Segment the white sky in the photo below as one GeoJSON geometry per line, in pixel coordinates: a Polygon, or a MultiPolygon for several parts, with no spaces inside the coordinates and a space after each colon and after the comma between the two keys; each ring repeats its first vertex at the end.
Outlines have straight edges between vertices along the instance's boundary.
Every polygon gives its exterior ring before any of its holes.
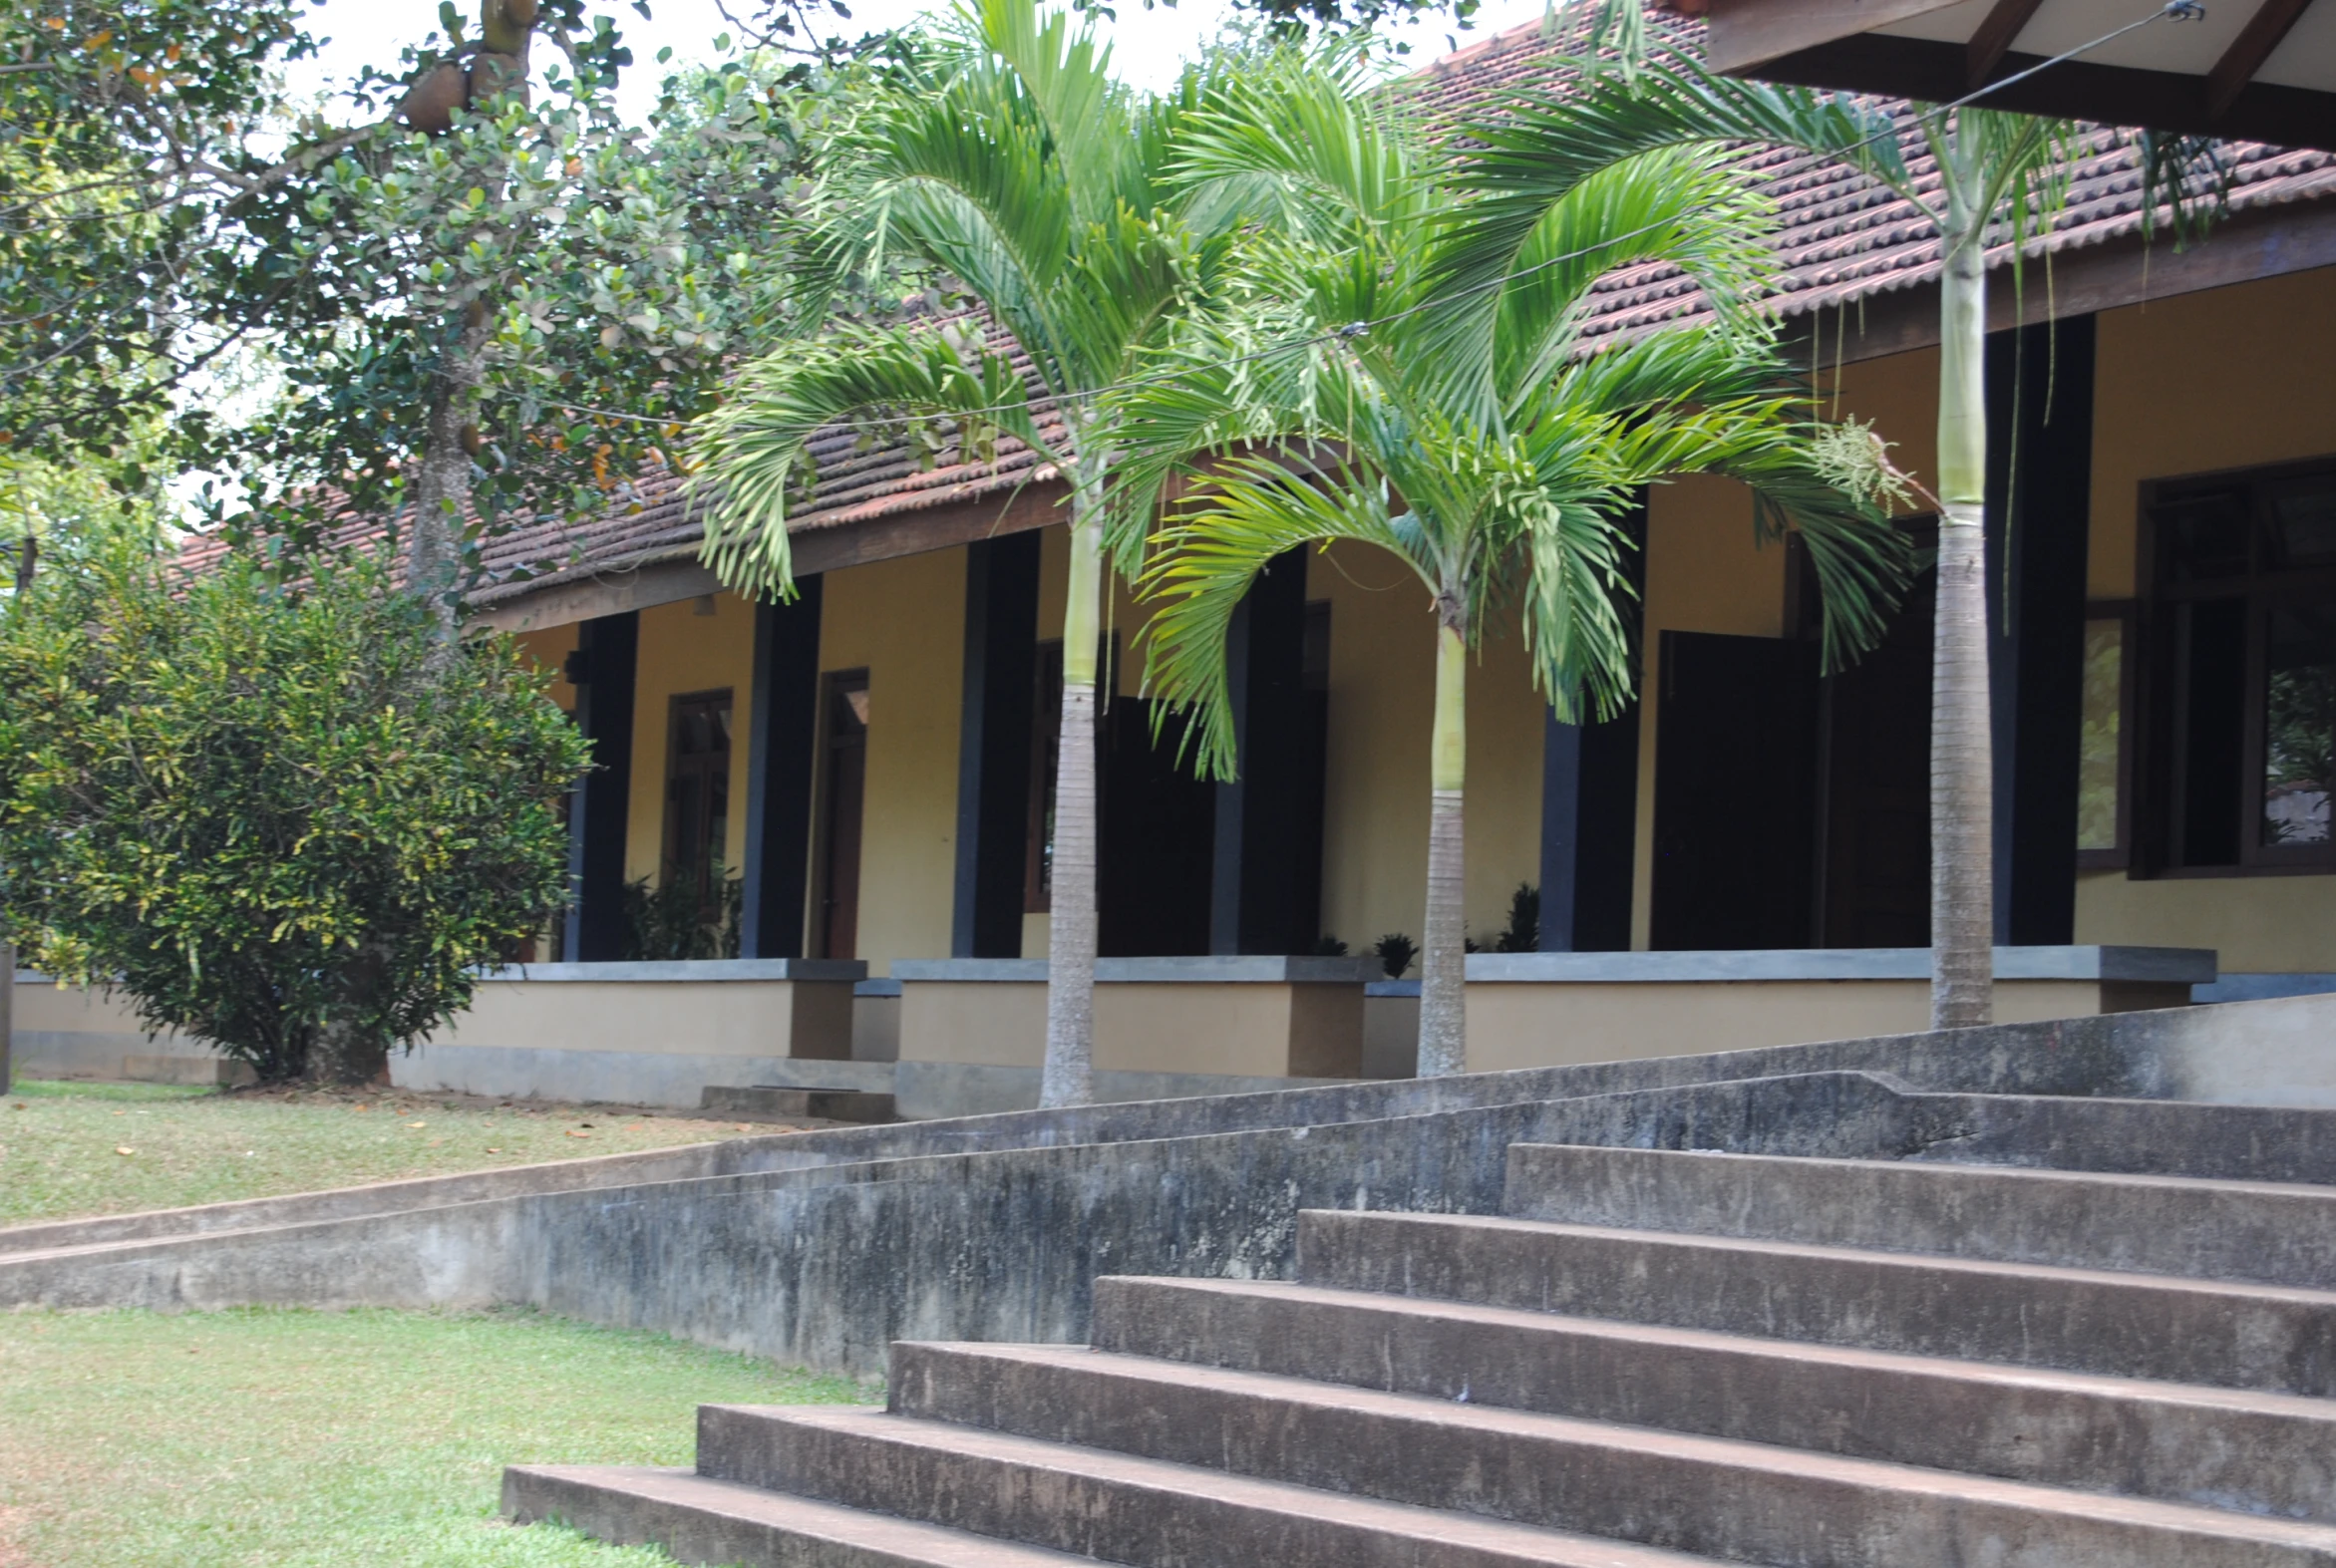
{"type": "MultiPolygon", "coordinates": [[[[394,69],[400,50],[436,30],[436,0],[325,0],[314,13],[310,30],[329,39],[321,60],[296,68],[291,85],[303,95],[325,91],[369,63],[394,69]]],[[[612,16],[637,62],[620,82],[619,97],[628,118],[638,118],[654,105],[660,72],[655,62],[660,47],[671,47],[676,62],[718,59],[713,40],[729,30],[713,0],[650,0],[653,16],[646,22],[623,0],[587,12],[612,16]]],[[[1187,0],[1173,8],[1145,9],[1141,0],[1121,0],[1119,21],[1102,25],[1114,44],[1113,64],[1123,78],[1151,88],[1171,82],[1184,60],[1208,40],[1232,9],[1224,0],[1187,0]]],[[[1422,65],[1448,51],[1451,39],[1462,45],[1542,15],[1546,0],[1486,0],[1473,28],[1464,34],[1443,14],[1388,31],[1385,36],[1407,40],[1413,49],[1407,65],[1422,65]]],[[[926,0],[863,0],[853,6],[853,32],[900,25],[935,7],[926,0]]],[[[457,0],[460,11],[475,20],[477,0],[457,0]]],[[[731,6],[735,14],[750,15],[752,0],[731,6]]]]}

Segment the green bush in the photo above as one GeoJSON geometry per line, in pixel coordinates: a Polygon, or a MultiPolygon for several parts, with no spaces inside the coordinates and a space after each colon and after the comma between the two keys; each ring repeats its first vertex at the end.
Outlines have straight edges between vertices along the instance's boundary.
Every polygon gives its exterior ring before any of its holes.
{"type": "Polygon", "coordinates": [[[366,1080],[383,1070],[392,1045],[411,1045],[468,1005],[476,967],[508,956],[566,897],[566,845],[559,800],[587,762],[586,746],[506,637],[439,641],[429,612],[371,564],[340,564],[289,590],[244,561],[184,579],[150,561],[114,561],[51,576],[0,614],[0,901],[27,962],[68,980],[119,985],[150,1027],[192,1034],[251,1064],[263,1079],[366,1080]]]}

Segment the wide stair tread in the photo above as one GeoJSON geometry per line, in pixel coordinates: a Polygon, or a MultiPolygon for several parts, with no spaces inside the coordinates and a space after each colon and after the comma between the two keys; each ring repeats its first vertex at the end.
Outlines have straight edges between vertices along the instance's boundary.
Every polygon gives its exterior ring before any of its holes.
{"type": "Polygon", "coordinates": [[[2336,1291],[2109,1270],[1489,1216],[1309,1209],[1300,1214],[1298,1277],[1310,1284],[1718,1330],[1785,1340],[1840,1344],[2321,1397],[2336,1394],[2336,1291]]]}
{"type": "Polygon", "coordinates": [[[1158,1561],[1185,1568],[1251,1568],[1265,1552],[1290,1568],[1709,1568],[1715,1559],[1619,1540],[1330,1491],[1120,1452],[1053,1442],[978,1427],[834,1407],[705,1407],[701,1412],[700,1466],[757,1463],[732,1445],[752,1426],[769,1422],[779,1443],[826,1433],[850,1444],[815,1477],[743,1474],[727,1477],[789,1491],[808,1484],[832,1502],[900,1509],[929,1522],[1014,1538],[1107,1561],[1142,1565],[1158,1561]],[[991,1522],[977,1526],[967,1513],[988,1513],[991,1522]]]}
{"type": "Polygon", "coordinates": [[[2336,1282],[2336,1189],[2314,1184],[1930,1162],[1520,1142],[1508,1149],[1503,1212],[1512,1217],[1621,1228],[1662,1229],[1867,1249],[2319,1288],[2336,1282]]]}
{"type": "Polygon", "coordinates": [[[505,1470],[504,1512],[516,1524],[558,1519],[612,1545],[657,1543],[680,1562],[772,1568],[1073,1568],[1092,1559],[701,1475],[687,1468],[585,1465],[522,1465],[505,1470]]]}
{"type": "Polygon", "coordinates": [[[896,1347],[894,1399],[916,1415],[1006,1427],[1016,1435],[1107,1447],[1189,1464],[1273,1470],[1282,1481],[1435,1506],[1525,1507],[1570,1513],[1532,1522],[1576,1529],[1628,1528],[1667,1514],[1674,1528],[1727,1534],[1728,1539],[1675,1540],[1691,1550],[1794,1561],[1832,1535],[1886,1532],[1911,1510],[1928,1510],[1942,1552],[2032,1530],[2091,1530],[2105,1553],[2135,1534],[2314,1549],[2336,1562],[2336,1525],[2287,1520],[1646,1426],[1636,1426],[1061,1346],[960,1344],[896,1347]],[[1039,1370],[1037,1379],[1013,1379],[1017,1369],[1039,1370]]]}

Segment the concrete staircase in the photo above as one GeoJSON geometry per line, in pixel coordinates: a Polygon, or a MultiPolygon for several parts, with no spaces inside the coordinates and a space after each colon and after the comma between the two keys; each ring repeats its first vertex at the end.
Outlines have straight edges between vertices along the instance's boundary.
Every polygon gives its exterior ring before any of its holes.
{"type": "MultiPolygon", "coordinates": [[[[2004,1133],[2026,1113],[2002,1109],[1962,1155],[2017,1163],[1788,1157],[1632,1147],[1511,1145],[1502,1215],[1311,1210],[1299,1216],[1295,1279],[1104,1278],[1095,1285],[1090,1346],[899,1343],[893,1348],[887,1411],[705,1407],[695,1471],[529,1466],[507,1471],[503,1502],[516,1520],[560,1517],[614,1542],[659,1541],[685,1562],[820,1568],[1033,1568],[1095,1559],[1150,1568],[1614,1568],[1723,1561],[1801,1568],[2282,1568],[2336,1564],[2336,1194],[2313,1137],[2249,1143],[2238,1109],[2158,1102],[2132,1110],[2156,1142],[2004,1133]]],[[[2035,1103],[2037,1118],[2117,1121],[2116,1101],[2035,1103]]]]}

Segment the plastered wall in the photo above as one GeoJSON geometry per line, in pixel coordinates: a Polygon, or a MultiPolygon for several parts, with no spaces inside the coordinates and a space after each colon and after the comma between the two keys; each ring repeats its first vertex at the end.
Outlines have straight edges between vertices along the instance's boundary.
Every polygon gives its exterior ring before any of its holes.
{"type": "Polygon", "coordinates": [[[729,591],[640,611],[627,838],[626,878],[656,877],[661,871],[671,698],[726,688],[732,692],[733,724],[727,840],[733,873],[744,841],[747,757],[745,728],[751,697],[754,614],[752,604],[729,591]]]}
{"type": "Polygon", "coordinates": [[[537,668],[555,672],[549,691],[552,698],[563,711],[574,712],[577,690],[567,681],[564,673],[566,660],[578,645],[578,625],[572,623],[552,628],[513,633],[513,643],[537,668]]]}
{"type": "MultiPolygon", "coordinates": [[[[2322,269],[2110,311],[2099,317],[2089,586],[2094,598],[2127,598],[2137,593],[2140,486],[2147,480],[2336,455],[2336,269],[2322,269]]],[[[2079,942],[2141,942],[2214,947],[2226,972],[2336,972],[2336,875],[2133,879],[2112,870],[2079,875],[2076,935],[2079,942]]]]}
{"type": "MultiPolygon", "coordinates": [[[[1425,904],[1436,622],[1428,594],[1407,566],[1371,547],[1341,543],[1309,561],[1308,598],[1330,601],[1330,691],[1323,899],[1323,927],[1359,952],[1389,931],[1420,936],[1425,904]]],[[[1466,914],[1469,931],[1488,944],[1504,923],[1514,886],[1538,880],[1542,711],[1512,617],[1504,618],[1489,630],[1467,686],[1468,727],[1466,914]]]]}
{"type": "Polygon", "coordinates": [[[868,670],[869,714],[856,949],[875,975],[888,974],[891,959],[944,957],[950,952],[959,729],[962,689],[966,551],[960,547],[851,567],[827,574],[822,595],[821,671],[868,670]]]}

